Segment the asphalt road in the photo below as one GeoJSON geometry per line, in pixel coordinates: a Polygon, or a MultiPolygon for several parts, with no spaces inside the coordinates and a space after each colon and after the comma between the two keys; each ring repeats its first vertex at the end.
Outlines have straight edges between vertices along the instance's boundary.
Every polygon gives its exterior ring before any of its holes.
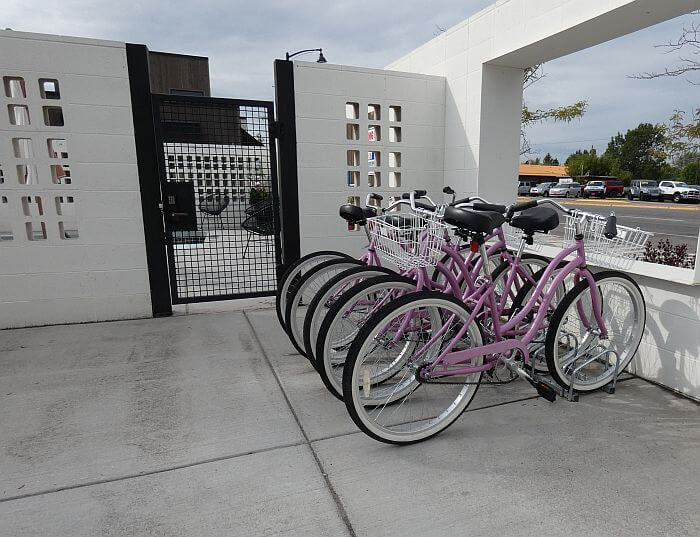
{"type": "MultiPolygon", "coordinates": [[[[578,199],[571,201],[557,197],[556,201],[570,207],[593,213],[608,215],[613,210],[617,217],[618,224],[633,227],[637,227],[654,233],[653,241],[669,238],[675,244],[688,243],[690,253],[695,253],[697,247],[698,235],[700,228],[700,206],[695,204],[664,202],[651,202],[629,201],[625,199],[578,199]]],[[[519,197],[518,201],[525,201],[533,198],[519,197]]],[[[561,227],[553,234],[563,234],[561,227]]]]}

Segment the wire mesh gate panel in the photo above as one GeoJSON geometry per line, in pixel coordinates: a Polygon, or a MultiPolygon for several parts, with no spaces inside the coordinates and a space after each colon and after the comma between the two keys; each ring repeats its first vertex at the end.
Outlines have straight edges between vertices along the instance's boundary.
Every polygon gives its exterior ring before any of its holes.
{"type": "Polygon", "coordinates": [[[277,181],[274,141],[271,136],[273,109],[272,102],[161,95],[154,95],[154,115],[160,155],[160,173],[171,295],[173,304],[269,295],[274,294],[277,282],[276,273],[280,260],[277,181]]]}

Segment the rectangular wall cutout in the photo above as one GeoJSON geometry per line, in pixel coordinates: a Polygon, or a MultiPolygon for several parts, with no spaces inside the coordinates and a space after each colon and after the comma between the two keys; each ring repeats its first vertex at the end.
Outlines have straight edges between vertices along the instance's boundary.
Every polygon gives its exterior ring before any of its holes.
{"type": "Polygon", "coordinates": [[[348,171],[347,174],[347,186],[353,188],[355,188],[360,186],[360,172],[358,171],[348,171]]]}
{"type": "Polygon", "coordinates": [[[62,108],[57,106],[42,106],[44,118],[44,122],[46,126],[50,126],[61,127],[65,125],[65,123],[62,108]]]}
{"type": "Polygon", "coordinates": [[[17,175],[19,184],[28,185],[33,185],[39,183],[37,169],[35,165],[26,165],[17,165],[17,175]]]}
{"type": "Polygon", "coordinates": [[[354,141],[359,140],[359,125],[357,124],[347,124],[346,127],[346,136],[347,140],[349,140],[354,141]]]}
{"type": "Polygon", "coordinates": [[[22,98],[26,98],[26,88],[24,79],[20,77],[5,76],[3,79],[3,83],[6,97],[16,99],[22,98]]]}
{"type": "Polygon", "coordinates": [[[12,144],[14,152],[14,156],[17,158],[26,159],[33,158],[34,156],[32,141],[30,138],[12,138],[12,144]]]}
{"type": "Polygon", "coordinates": [[[380,105],[376,104],[369,104],[368,107],[368,120],[373,121],[380,121],[381,117],[380,105]]]}
{"type": "Polygon", "coordinates": [[[359,119],[359,103],[353,102],[346,102],[346,119],[357,120],[359,119]]]}
{"type": "Polygon", "coordinates": [[[389,127],[389,142],[394,143],[401,142],[402,138],[401,129],[401,127],[395,127],[391,126],[393,127],[389,127]]]}
{"type": "Polygon", "coordinates": [[[60,221],[58,224],[59,231],[59,235],[62,240],[73,240],[79,238],[79,234],[76,221],[72,221],[68,222],[60,221]]]}
{"type": "Polygon", "coordinates": [[[381,173],[377,171],[373,171],[375,172],[369,172],[368,175],[368,187],[373,188],[377,188],[381,187],[381,173]]]}
{"type": "Polygon", "coordinates": [[[397,188],[401,186],[401,173],[392,171],[390,172],[389,173],[389,187],[392,188],[397,188]]]}
{"type": "Polygon", "coordinates": [[[367,153],[368,163],[368,168],[372,168],[381,166],[381,152],[377,151],[370,151],[367,153]]]}
{"type": "Polygon", "coordinates": [[[347,153],[347,165],[355,167],[360,165],[360,154],[359,150],[348,150],[347,153]]]}
{"type": "Polygon", "coordinates": [[[68,158],[68,154],[67,141],[64,139],[59,139],[51,138],[47,140],[48,149],[48,153],[50,158],[60,158],[64,159],[68,158]]]}
{"type": "Polygon", "coordinates": [[[390,106],[389,109],[389,121],[392,122],[400,122],[401,120],[401,106],[390,106]]]}
{"type": "Polygon", "coordinates": [[[0,196],[0,243],[5,242],[12,241],[14,238],[10,221],[8,196],[0,196]]]}
{"type": "Polygon", "coordinates": [[[381,129],[379,125],[368,125],[368,142],[377,142],[381,141],[381,129]]]}
{"type": "Polygon", "coordinates": [[[26,222],[25,226],[27,235],[27,240],[32,241],[39,241],[47,239],[47,235],[46,226],[45,222],[26,222]]]}
{"type": "Polygon", "coordinates": [[[10,124],[20,126],[26,126],[31,124],[30,119],[28,107],[25,105],[8,105],[8,112],[10,124]]]}
{"type": "Polygon", "coordinates": [[[51,169],[52,181],[53,184],[72,184],[72,180],[71,175],[70,166],[66,164],[61,165],[51,165],[51,169]]]}
{"type": "Polygon", "coordinates": [[[40,196],[21,196],[21,202],[24,215],[28,217],[34,217],[43,216],[44,214],[42,199],[40,196]]]}
{"type": "Polygon", "coordinates": [[[402,167],[401,166],[401,153],[399,152],[389,152],[389,167],[394,168],[402,167]]]}
{"type": "Polygon", "coordinates": [[[42,99],[60,99],[60,94],[58,80],[54,79],[41,78],[39,81],[40,92],[42,99]]]}

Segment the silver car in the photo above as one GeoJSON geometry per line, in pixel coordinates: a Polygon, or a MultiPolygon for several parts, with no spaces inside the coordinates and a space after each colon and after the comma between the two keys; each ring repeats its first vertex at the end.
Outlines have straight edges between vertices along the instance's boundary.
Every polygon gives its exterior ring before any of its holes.
{"type": "Polygon", "coordinates": [[[580,197],[582,189],[580,184],[576,182],[570,182],[566,183],[559,183],[553,186],[549,190],[549,195],[552,197],[580,197]]]}

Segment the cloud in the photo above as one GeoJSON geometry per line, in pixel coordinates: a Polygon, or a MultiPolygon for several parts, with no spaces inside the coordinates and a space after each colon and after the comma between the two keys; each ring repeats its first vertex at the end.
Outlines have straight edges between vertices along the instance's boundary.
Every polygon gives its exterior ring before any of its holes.
{"type": "MultiPolygon", "coordinates": [[[[212,88],[214,96],[271,99],[273,95],[272,60],[285,56],[284,52],[322,46],[329,62],[380,68],[432,38],[439,27],[448,28],[490,4],[492,0],[444,1],[439,4],[417,0],[382,2],[363,0],[329,2],[289,0],[247,2],[206,0],[196,2],[145,0],[138,2],[116,2],[112,0],[4,0],[0,26],[23,31],[83,36],[147,44],[149,49],[209,56],[212,88]]],[[[568,125],[543,125],[531,127],[529,134],[533,147],[540,155],[548,152],[564,157],[577,148],[594,146],[604,148],[609,138],[618,131],[634,127],[640,122],[660,122],[668,118],[674,108],[688,109],[699,106],[696,88],[679,79],[649,81],[629,80],[627,74],[663,68],[672,58],[652,47],[677,36],[686,16],[546,64],[547,77],[527,91],[526,98],[532,107],[554,106],[586,98],[590,108],[583,119],[568,125]]]]}

